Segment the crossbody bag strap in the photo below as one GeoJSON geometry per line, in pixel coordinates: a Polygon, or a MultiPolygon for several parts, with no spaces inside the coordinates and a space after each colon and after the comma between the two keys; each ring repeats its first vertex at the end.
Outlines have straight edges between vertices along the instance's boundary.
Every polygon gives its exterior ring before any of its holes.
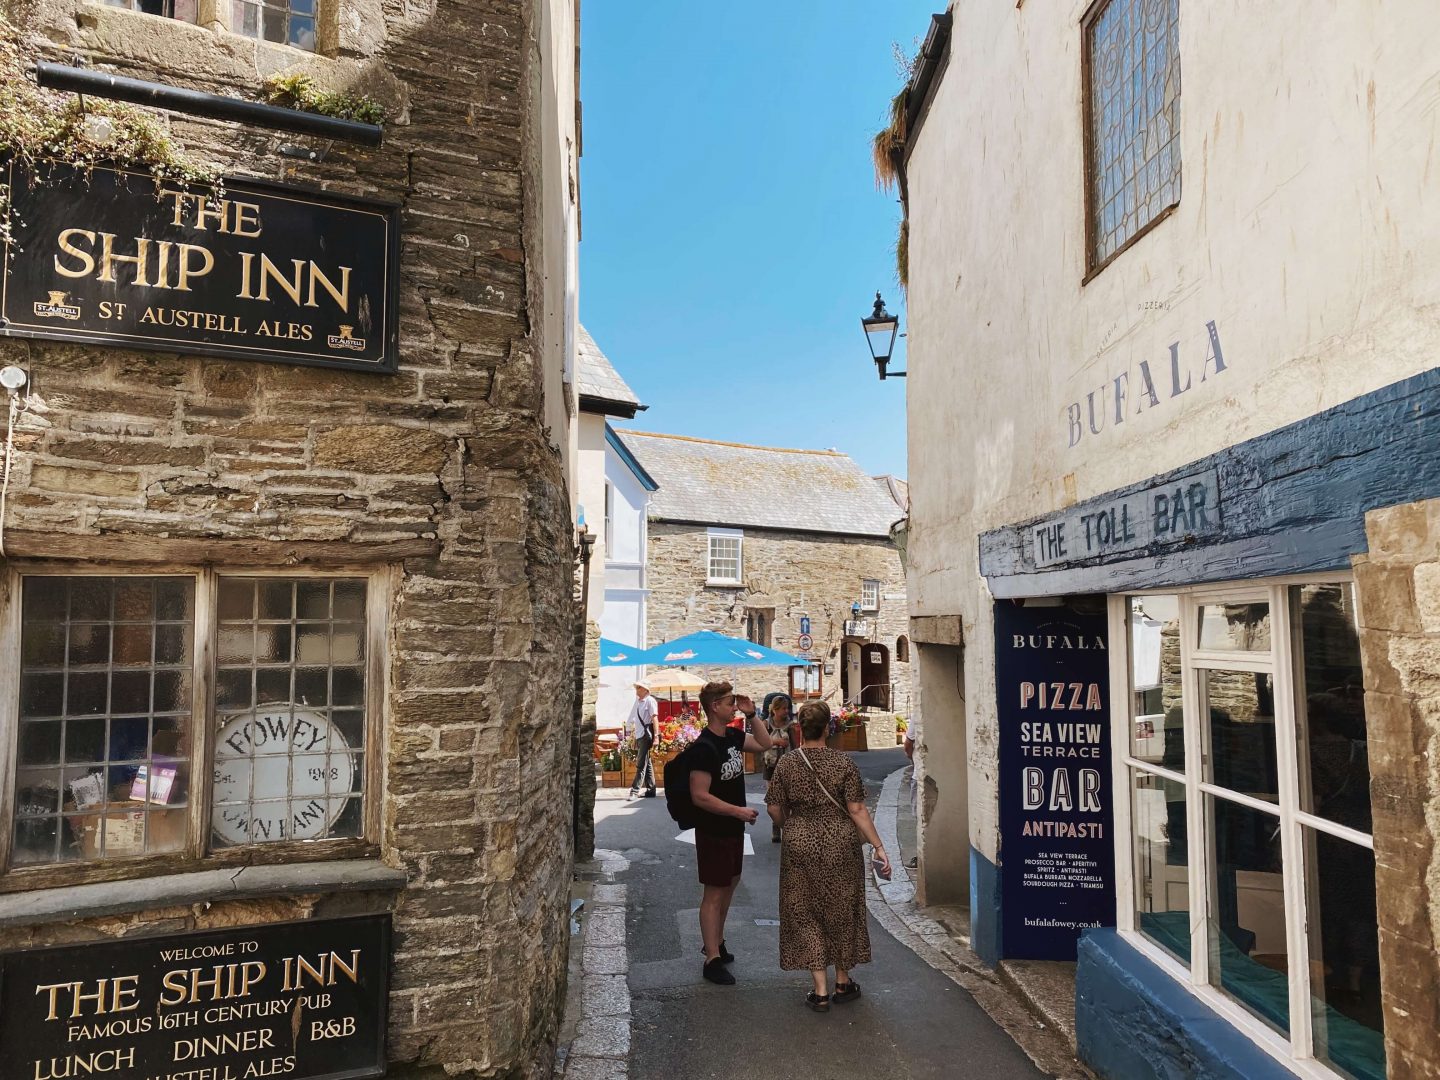
{"type": "Polygon", "coordinates": [[[803,748],[798,751],[805,764],[810,770],[815,777],[817,785],[826,796],[842,813],[848,816],[848,812],[832,794],[825,787],[813,765],[808,759],[803,748]]]}

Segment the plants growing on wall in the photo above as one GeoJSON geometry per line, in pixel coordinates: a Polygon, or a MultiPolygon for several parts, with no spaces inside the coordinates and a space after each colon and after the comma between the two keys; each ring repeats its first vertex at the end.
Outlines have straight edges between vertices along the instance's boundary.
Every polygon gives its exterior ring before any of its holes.
{"type": "Polygon", "coordinates": [[[385,119],[384,107],[365,95],[353,95],[320,89],[307,73],[294,74],[270,76],[263,85],[262,91],[267,102],[295,109],[364,123],[379,124],[385,119]]]}
{"type": "MultiPolygon", "coordinates": [[[[28,64],[18,30],[0,13],[0,155],[7,155],[29,166],[53,160],[88,170],[101,163],[149,171],[157,181],[183,187],[193,184],[221,187],[219,167],[194,159],[173,141],[155,118],[138,107],[110,101],[88,99],[38,87],[27,73],[28,64]]],[[[0,184],[0,242],[10,243],[11,231],[8,185],[0,184]]]]}
{"type": "Polygon", "coordinates": [[[897,70],[905,83],[890,102],[889,121],[872,139],[872,159],[877,187],[887,193],[899,188],[902,215],[898,228],[895,252],[897,278],[903,290],[908,287],[908,214],[904,184],[903,167],[906,142],[911,80],[919,60],[919,48],[912,56],[897,43],[894,47],[897,70]]]}

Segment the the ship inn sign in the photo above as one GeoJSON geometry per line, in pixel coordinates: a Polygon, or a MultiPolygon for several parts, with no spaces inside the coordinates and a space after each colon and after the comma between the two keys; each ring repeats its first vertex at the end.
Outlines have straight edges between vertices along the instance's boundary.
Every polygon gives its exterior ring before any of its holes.
{"type": "Polygon", "coordinates": [[[381,372],[393,372],[397,360],[398,206],[253,181],[226,180],[223,193],[157,181],[146,172],[99,167],[86,172],[50,161],[32,168],[13,160],[0,160],[9,195],[10,234],[0,285],[0,334],[381,372]]]}

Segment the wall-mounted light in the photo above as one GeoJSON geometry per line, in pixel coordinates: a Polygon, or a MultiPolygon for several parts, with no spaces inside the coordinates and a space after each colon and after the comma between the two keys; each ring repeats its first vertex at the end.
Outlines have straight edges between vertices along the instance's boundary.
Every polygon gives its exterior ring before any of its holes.
{"type": "Polygon", "coordinates": [[[881,293],[877,291],[872,314],[862,319],[862,324],[872,356],[882,381],[889,377],[904,377],[907,373],[903,371],[887,372],[887,366],[891,359],[898,332],[899,320],[887,312],[881,293]]]}

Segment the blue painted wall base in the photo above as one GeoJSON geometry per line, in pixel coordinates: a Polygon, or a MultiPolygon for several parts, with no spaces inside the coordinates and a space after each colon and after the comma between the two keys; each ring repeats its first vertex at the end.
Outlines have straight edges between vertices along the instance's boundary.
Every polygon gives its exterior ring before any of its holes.
{"type": "Polygon", "coordinates": [[[1293,1080],[1294,1075],[1269,1055],[1110,929],[1086,930],[1078,945],[1076,1025],[1079,1059],[1105,1080],[1293,1080]]]}
{"type": "Polygon", "coordinates": [[[1002,957],[1000,876],[997,867],[982,855],[972,846],[970,850],[970,891],[971,943],[972,949],[983,963],[993,969],[1002,957]]]}

